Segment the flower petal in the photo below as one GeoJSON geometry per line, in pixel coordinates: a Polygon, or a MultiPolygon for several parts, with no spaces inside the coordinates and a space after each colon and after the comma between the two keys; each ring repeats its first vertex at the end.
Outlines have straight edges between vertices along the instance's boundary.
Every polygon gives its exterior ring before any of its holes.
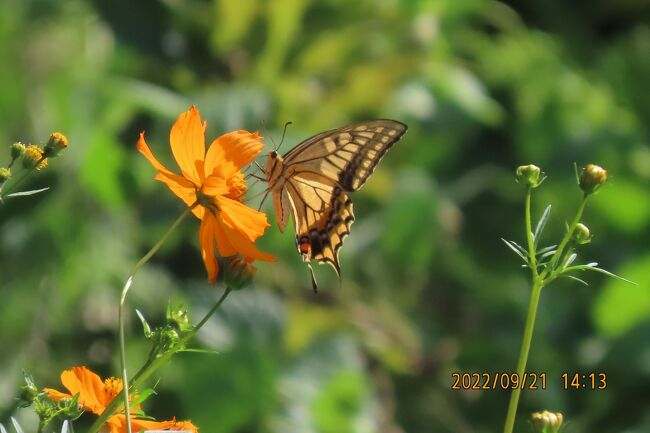
{"type": "Polygon", "coordinates": [[[205,157],[205,176],[214,175],[226,179],[245,166],[251,163],[262,150],[264,146],[262,138],[257,132],[253,133],[245,130],[238,130],[223,135],[215,139],[210,146],[205,157]]]}
{"type": "Polygon", "coordinates": [[[100,377],[96,374],[83,366],[79,366],[66,370],[62,373],[60,378],[63,385],[73,396],[79,393],[79,398],[78,403],[85,409],[99,415],[107,408],[101,402],[104,384],[100,377]]]}
{"type": "Polygon", "coordinates": [[[214,197],[219,196],[225,195],[229,192],[229,188],[227,182],[223,179],[219,177],[213,176],[208,176],[204,181],[201,192],[206,195],[214,197]]]}
{"type": "Polygon", "coordinates": [[[57,402],[63,399],[69,399],[75,396],[73,396],[73,395],[61,392],[57,390],[49,388],[43,388],[43,392],[45,392],[51,400],[57,402]]]}
{"type": "Polygon", "coordinates": [[[199,239],[202,258],[208,274],[208,279],[210,283],[215,283],[218,275],[218,265],[215,254],[215,218],[212,212],[204,212],[199,231],[199,239]]]}
{"type": "Polygon", "coordinates": [[[153,178],[166,184],[171,191],[182,200],[186,205],[191,206],[196,203],[197,199],[195,185],[191,182],[183,177],[172,173],[167,173],[160,171],[153,178]]]}
{"type": "Polygon", "coordinates": [[[238,201],[223,197],[214,198],[218,208],[222,210],[222,214],[224,219],[228,220],[229,224],[246,237],[250,242],[254,242],[258,238],[263,235],[266,228],[270,226],[267,219],[267,215],[263,212],[255,210],[245,205],[238,201]]]}
{"type": "Polygon", "coordinates": [[[205,132],[206,124],[201,121],[200,114],[196,107],[192,106],[187,112],[181,113],[172,127],[170,134],[170,143],[172,152],[182,172],[184,177],[192,181],[196,184],[200,184],[203,179],[203,161],[205,157],[205,132]]]}
{"type": "MultiPolygon", "coordinates": [[[[130,418],[132,432],[141,432],[151,430],[168,430],[177,424],[175,420],[165,421],[159,421],[138,419],[130,418]]],[[[123,433],[127,432],[126,418],[125,415],[114,415],[108,419],[107,424],[110,433],[123,433]]]]}
{"type": "Polygon", "coordinates": [[[230,256],[237,252],[248,258],[256,259],[273,262],[276,260],[274,256],[263,252],[256,247],[253,243],[232,224],[227,216],[224,219],[224,212],[220,212],[220,216],[216,217],[217,235],[217,246],[222,256],[230,256]]]}
{"type": "Polygon", "coordinates": [[[154,168],[159,171],[168,174],[174,174],[161,163],[157,159],[153,154],[145,140],[144,136],[144,132],[141,132],[138,141],[136,145],[137,150],[143,155],[147,158],[154,168]]]}

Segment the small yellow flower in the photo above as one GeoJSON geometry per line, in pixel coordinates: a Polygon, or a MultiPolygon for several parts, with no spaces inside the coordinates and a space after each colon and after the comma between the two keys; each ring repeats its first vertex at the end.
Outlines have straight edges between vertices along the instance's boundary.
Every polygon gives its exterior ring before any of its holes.
{"type": "Polygon", "coordinates": [[[46,168],[48,164],[47,159],[45,158],[43,150],[37,146],[32,144],[27,146],[23,155],[23,167],[29,169],[36,167],[37,171],[46,168]]]}
{"type": "Polygon", "coordinates": [[[10,178],[11,176],[11,171],[9,168],[3,167],[1,168],[0,169],[0,183],[4,182],[10,178]]]}
{"type": "Polygon", "coordinates": [[[48,157],[55,157],[62,150],[66,149],[68,146],[68,141],[67,137],[63,134],[59,132],[55,132],[51,134],[49,139],[47,143],[44,147],[44,154],[48,157]]]}

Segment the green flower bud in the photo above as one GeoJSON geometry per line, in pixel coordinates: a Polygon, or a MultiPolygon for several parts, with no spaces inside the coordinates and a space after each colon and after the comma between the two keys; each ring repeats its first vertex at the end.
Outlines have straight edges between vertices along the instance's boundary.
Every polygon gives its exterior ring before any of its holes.
{"type": "Polygon", "coordinates": [[[591,236],[589,228],[583,224],[579,222],[576,226],[575,230],[573,234],[573,239],[579,244],[588,244],[591,240],[591,236]]]}
{"type": "Polygon", "coordinates": [[[26,149],[25,145],[19,142],[17,142],[11,145],[11,156],[12,160],[14,160],[20,157],[24,154],[26,149]]]}
{"type": "Polygon", "coordinates": [[[553,413],[546,411],[542,412],[538,412],[531,415],[531,421],[533,428],[536,433],[557,433],[559,432],[563,422],[563,415],[560,413],[553,413]]]}
{"type": "Polygon", "coordinates": [[[29,381],[28,379],[26,384],[20,388],[19,406],[24,408],[32,405],[36,399],[39,394],[39,390],[30,379],[29,381]]]}
{"type": "Polygon", "coordinates": [[[224,282],[226,286],[232,290],[239,290],[244,288],[249,284],[256,272],[256,268],[249,263],[243,256],[239,255],[228,257],[224,272],[224,282]]]}
{"type": "Polygon", "coordinates": [[[0,169],[0,184],[11,178],[11,170],[8,168],[3,167],[1,168],[0,169]]]}
{"type": "Polygon", "coordinates": [[[544,178],[543,176],[540,180],[540,176],[542,176],[541,169],[535,165],[529,164],[530,165],[521,166],[516,169],[516,174],[517,182],[522,184],[528,187],[535,188],[540,185],[544,178]]]}
{"type": "Polygon", "coordinates": [[[45,156],[50,157],[55,157],[62,150],[66,149],[68,146],[68,141],[66,136],[59,132],[55,132],[51,134],[49,139],[47,143],[44,147],[44,152],[45,156]]]}
{"type": "Polygon", "coordinates": [[[579,179],[579,185],[582,190],[587,195],[594,193],[600,186],[606,182],[607,178],[607,171],[601,167],[597,165],[593,164],[588,164],[582,171],[581,175],[579,179]]]}
{"type": "Polygon", "coordinates": [[[177,328],[182,332],[188,331],[192,329],[192,325],[189,320],[188,314],[186,309],[181,306],[174,308],[168,306],[166,315],[167,323],[177,328]]]}

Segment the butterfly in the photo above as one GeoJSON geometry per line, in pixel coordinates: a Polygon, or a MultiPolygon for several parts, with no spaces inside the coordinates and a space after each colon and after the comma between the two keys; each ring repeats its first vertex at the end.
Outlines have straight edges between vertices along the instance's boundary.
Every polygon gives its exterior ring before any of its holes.
{"type": "Polygon", "coordinates": [[[266,164],[262,168],[268,183],[268,189],[272,194],[278,227],[284,233],[290,213],[294,220],[297,250],[310,269],[313,290],[317,293],[317,284],[311,264],[312,259],[331,265],[340,278],[339,251],[348,235],[354,220],[353,205],[348,193],[356,191],[362,187],[388,149],[406,133],[407,126],[399,121],[384,119],[378,119],[358,123],[320,133],[302,142],[281,157],[275,150],[269,152],[266,164]]]}

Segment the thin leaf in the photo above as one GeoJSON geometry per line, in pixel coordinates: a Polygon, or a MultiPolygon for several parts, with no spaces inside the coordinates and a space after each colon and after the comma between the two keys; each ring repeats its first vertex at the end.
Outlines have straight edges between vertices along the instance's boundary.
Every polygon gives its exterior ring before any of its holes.
{"type": "Polygon", "coordinates": [[[550,246],[542,248],[541,248],[537,251],[537,255],[543,254],[549,252],[549,251],[553,251],[554,254],[555,252],[555,248],[557,248],[557,245],[550,245],[550,246]]]}
{"type": "Polygon", "coordinates": [[[39,189],[35,190],[25,191],[8,194],[6,197],[8,198],[12,197],[29,196],[37,194],[46,191],[50,189],[49,187],[39,189]]]}
{"type": "Polygon", "coordinates": [[[583,280],[574,276],[570,275],[561,275],[561,277],[563,277],[571,279],[580,283],[586,286],[589,286],[589,284],[583,280]]]}
{"type": "Polygon", "coordinates": [[[534,247],[537,247],[538,241],[542,233],[549,218],[551,209],[551,205],[548,205],[545,209],[536,226],[533,236],[534,242],[533,241],[534,247]]]}
{"type": "Polygon", "coordinates": [[[179,352],[185,352],[202,353],[207,354],[216,355],[220,354],[220,352],[211,350],[199,349],[183,349],[178,351],[179,352]]]}
{"type": "Polygon", "coordinates": [[[523,253],[516,247],[514,242],[508,241],[502,238],[500,239],[513,251],[520,257],[524,260],[524,262],[528,264],[528,260],[527,256],[523,253]]]}
{"type": "Polygon", "coordinates": [[[572,253],[566,260],[562,267],[565,268],[572,264],[575,260],[577,256],[577,254],[576,253],[572,253]]]}
{"type": "Polygon", "coordinates": [[[153,333],[152,332],[150,326],[146,320],[143,314],[137,309],[136,308],[136,313],[140,319],[142,323],[144,331],[144,334],[146,338],[150,338],[153,333]]]}
{"type": "Polygon", "coordinates": [[[8,433],[3,424],[1,422],[0,425],[0,433],[8,433]]]}
{"type": "Polygon", "coordinates": [[[15,418],[12,415],[11,419],[13,426],[16,432],[17,433],[24,433],[23,429],[21,427],[15,418]]]}
{"type": "Polygon", "coordinates": [[[556,250],[551,250],[546,252],[539,257],[540,262],[541,261],[546,258],[549,257],[553,256],[556,252],[556,250]]]}
{"type": "Polygon", "coordinates": [[[593,266],[588,265],[579,265],[566,268],[563,272],[567,272],[575,270],[590,270],[598,272],[619,280],[635,285],[638,285],[638,283],[632,281],[624,278],[615,274],[604,269],[593,266]]]}
{"type": "Polygon", "coordinates": [[[61,433],[70,433],[69,422],[68,420],[64,420],[62,426],[61,433]]]}

